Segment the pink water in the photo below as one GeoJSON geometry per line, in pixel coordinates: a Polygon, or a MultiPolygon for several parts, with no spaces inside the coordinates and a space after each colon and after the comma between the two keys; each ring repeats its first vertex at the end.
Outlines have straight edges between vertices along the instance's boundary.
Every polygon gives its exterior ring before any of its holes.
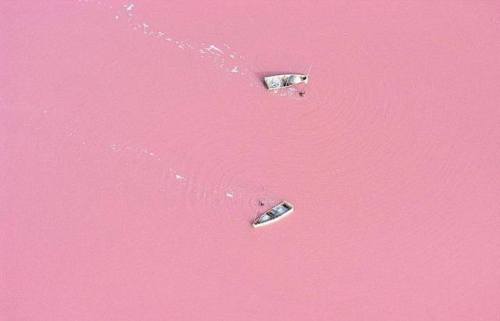
{"type": "Polygon", "coordinates": [[[0,320],[500,320],[500,6],[499,2],[453,1],[358,2],[322,1],[132,1],[4,1],[0,15],[0,320]],[[277,72],[309,72],[311,79],[303,98],[293,89],[275,93],[264,90],[260,77],[277,72]],[[282,198],[295,204],[295,213],[276,224],[256,231],[248,224],[259,212],[282,198]]]}

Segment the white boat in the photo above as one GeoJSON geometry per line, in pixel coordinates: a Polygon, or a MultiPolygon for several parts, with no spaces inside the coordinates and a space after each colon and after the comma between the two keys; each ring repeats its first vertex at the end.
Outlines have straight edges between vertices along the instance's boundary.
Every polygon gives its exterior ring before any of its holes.
{"type": "Polygon", "coordinates": [[[269,210],[257,217],[253,223],[253,227],[259,227],[271,224],[280,220],[286,216],[292,213],[294,209],[293,205],[287,202],[283,201],[269,210]]]}
{"type": "Polygon", "coordinates": [[[264,77],[264,81],[268,89],[271,90],[289,87],[295,85],[302,83],[307,84],[309,77],[308,75],[300,74],[285,74],[281,75],[276,75],[272,76],[264,77]]]}

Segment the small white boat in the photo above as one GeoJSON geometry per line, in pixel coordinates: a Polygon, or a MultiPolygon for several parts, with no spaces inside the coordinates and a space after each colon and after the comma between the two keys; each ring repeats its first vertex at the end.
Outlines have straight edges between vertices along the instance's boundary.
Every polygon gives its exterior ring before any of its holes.
{"type": "Polygon", "coordinates": [[[302,83],[307,84],[309,77],[308,75],[300,74],[285,74],[281,75],[276,75],[272,76],[264,77],[264,81],[268,89],[271,90],[289,87],[295,85],[302,83]]]}
{"type": "Polygon", "coordinates": [[[280,220],[286,216],[292,213],[294,209],[293,205],[289,203],[284,201],[275,206],[271,209],[262,214],[256,218],[252,225],[257,228],[263,226],[271,224],[280,220]]]}

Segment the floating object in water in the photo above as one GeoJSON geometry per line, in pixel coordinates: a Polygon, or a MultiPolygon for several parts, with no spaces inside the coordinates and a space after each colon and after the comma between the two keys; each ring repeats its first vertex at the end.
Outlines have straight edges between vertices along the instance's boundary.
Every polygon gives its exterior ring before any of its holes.
{"type": "Polygon", "coordinates": [[[259,216],[253,223],[253,227],[259,227],[267,225],[275,222],[283,218],[293,212],[294,208],[293,205],[287,202],[282,202],[272,208],[259,216]]]}
{"type": "Polygon", "coordinates": [[[307,84],[309,77],[308,75],[298,74],[284,74],[282,75],[277,75],[265,77],[264,81],[268,89],[271,90],[289,87],[295,85],[302,83],[307,84]]]}

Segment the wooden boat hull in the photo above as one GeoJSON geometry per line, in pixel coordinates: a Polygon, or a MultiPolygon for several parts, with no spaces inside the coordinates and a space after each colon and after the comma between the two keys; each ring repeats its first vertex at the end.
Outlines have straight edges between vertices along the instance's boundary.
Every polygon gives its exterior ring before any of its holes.
{"type": "Polygon", "coordinates": [[[282,202],[275,206],[271,209],[260,215],[255,220],[252,225],[256,228],[272,224],[282,219],[290,214],[294,211],[294,206],[287,202],[282,202]]]}
{"type": "Polygon", "coordinates": [[[302,83],[307,84],[308,80],[308,76],[301,74],[285,74],[281,75],[277,75],[265,77],[264,81],[268,89],[271,90],[290,87],[302,83]]]}

